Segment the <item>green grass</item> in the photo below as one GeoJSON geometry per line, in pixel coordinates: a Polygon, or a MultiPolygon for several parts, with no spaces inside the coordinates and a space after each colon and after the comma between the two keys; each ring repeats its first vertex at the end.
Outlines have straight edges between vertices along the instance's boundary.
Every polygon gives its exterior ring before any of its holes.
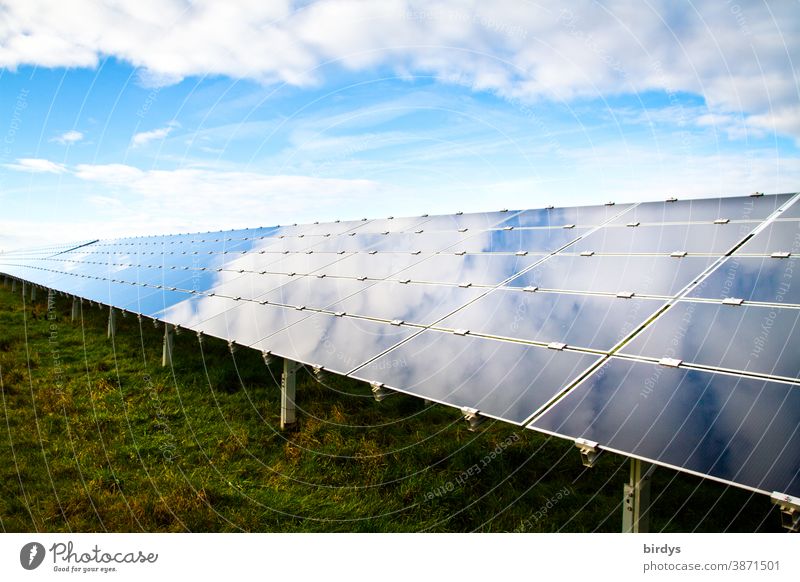
{"type": "MultiPolygon", "coordinates": [[[[160,367],[162,330],[133,316],[118,317],[118,335],[113,342],[106,337],[107,311],[84,304],[81,322],[70,322],[70,299],[58,298],[50,311],[42,293],[34,304],[0,286],[0,527],[4,531],[189,531],[388,532],[619,531],[621,493],[628,476],[627,460],[606,452],[594,468],[584,469],[573,444],[498,422],[485,422],[476,433],[469,432],[456,410],[396,394],[377,404],[365,384],[334,376],[321,384],[303,371],[298,376],[299,427],[290,433],[279,432],[279,368],[268,369],[257,352],[241,348],[232,356],[224,342],[206,338],[202,349],[193,333],[177,335],[173,369],[160,367]],[[501,451],[483,467],[482,460],[495,449],[501,451]],[[466,474],[476,463],[481,471],[466,474]]],[[[659,468],[653,479],[652,531],[780,531],[780,517],[766,497],[659,468]]]]}

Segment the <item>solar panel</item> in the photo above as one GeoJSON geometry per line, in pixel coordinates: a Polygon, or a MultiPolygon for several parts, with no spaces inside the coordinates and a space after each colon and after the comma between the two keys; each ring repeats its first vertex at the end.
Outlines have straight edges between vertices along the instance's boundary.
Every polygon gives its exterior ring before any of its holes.
{"type": "Polygon", "coordinates": [[[514,253],[521,251],[540,253],[554,251],[569,244],[588,231],[587,229],[579,229],[550,228],[548,229],[515,229],[510,231],[496,230],[490,230],[479,233],[454,245],[452,250],[471,253],[514,253]]]}
{"type": "Polygon", "coordinates": [[[571,439],[590,439],[603,448],[763,492],[780,491],[798,496],[800,397],[800,364],[797,357],[800,292],[792,282],[800,245],[800,205],[795,194],[363,220],[72,243],[0,254],[0,273],[279,356],[485,416],[571,439]]]}
{"type": "Polygon", "coordinates": [[[429,217],[423,222],[416,226],[426,232],[435,231],[458,231],[459,229],[480,230],[488,229],[508,219],[516,212],[503,212],[467,213],[469,214],[460,213],[449,215],[440,215],[429,217]]]}
{"type": "Polygon", "coordinates": [[[451,329],[468,329],[469,332],[544,343],[559,342],[574,346],[605,351],[609,350],[651,316],[663,305],[663,301],[648,299],[539,292],[505,291],[501,290],[490,293],[442,321],[436,326],[451,329]]]}
{"type": "Polygon", "coordinates": [[[799,266],[796,258],[777,259],[770,257],[750,257],[734,256],[729,258],[715,271],[689,293],[687,297],[699,297],[711,299],[737,298],[747,301],[759,301],[769,303],[800,304],[800,285],[791,283],[799,266]]]}
{"type": "Polygon", "coordinates": [[[689,284],[713,263],[715,259],[708,257],[630,256],[603,256],[555,255],[508,282],[508,286],[520,288],[538,287],[542,289],[615,294],[624,290],[640,295],[672,296],[689,284]]]}
{"type": "Polygon", "coordinates": [[[606,205],[564,208],[554,208],[526,210],[515,214],[497,225],[495,228],[501,228],[509,226],[518,227],[563,227],[567,225],[574,225],[580,227],[601,225],[618,215],[625,215],[625,211],[633,206],[629,204],[621,204],[619,205],[606,205]]]}
{"type": "Polygon", "coordinates": [[[266,301],[273,304],[279,304],[294,307],[307,307],[315,309],[322,309],[345,298],[362,291],[371,284],[351,279],[320,279],[313,277],[304,276],[257,297],[257,301],[266,301]]]}
{"type": "Polygon", "coordinates": [[[391,278],[415,281],[454,284],[469,283],[473,285],[497,285],[542,260],[546,255],[525,254],[520,256],[501,254],[466,254],[461,255],[445,254],[433,255],[393,274],[391,278]]]}
{"type": "Polygon", "coordinates": [[[800,359],[796,348],[800,343],[800,309],[746,305],[741,306],[681,301],[666,312],[623,348],[623,353],[656,358],[669,357],[705,366],[800,379],[800,359]]]}
{"type": "Polygon", "coordinates": [[[796,254],[800,253],[800,220],[792,220],[790,221],[776,221],[768,225],[764,229],[743,245],[739,251],[740,254],[762,254],[783,253],[792,253],[796,254]]]}
{"type": "Polygon", "coordinates": [[[411,266],[426,260],[433,256],[431,253],[421,253],[417,254],[384,252],[374,254],[361,252],[345,256],[337,256],[338,260],[318,269],[312,272],[315,276],[365,278],[373,280],[381,280],[403,271],[411,266]]]}
{"type": "Polygon", "coordinates": [[[604,448],[766,493],[778,491],[795,496],[800,495],[800,391],[796,385],[705,371],[666,367],[653,364],[613,358],[533,423],[530,428],[569,438],[582,438],[599,443],[604,448]]]}
{"type": "Polygon", "coordinates": [[[596,253],[637,254],[649,253],[656,254],[667,254],[677,251],[684,251],[690,254],[718,254],[725,253],[746,237],[759,223],[747,223],[705,224],[675,224],[624,226],[610,226],[602,228],[588,235],[570,248],[572,252],[592,251],[596,253]]]}
{"type": "Polygon", "coordinates": [[[522,424],[600,358],[595,355],[570,351],[561,351],[534,346],[428,330],[420,333],[411,339],[352,373],[353,377],[372,382],[379,382],[395,390],[454,406],[474,408],[487,416],[516,424],[522,424]]]}
{"type": "Polygon", "coordinates": [[[613,223],[622,224],[631,222],[652,223],[683,222],[712,222],[718,219],[739,220],[752,221],[765,219],[779,207],[791,199],[792,194],[755,197],[749,196],[655,202],[648,202],[637,205],[633,210],[614,220],[613,223]]]}
{"type": "Polygon", "coordinates": [[[328,306],[329,310],[380,319],[387,321],[402,321],[409,324],[430,325],[478,297],[483,291],[475,288],[453,287],[433,285],[402,284],[396,281],[385,281],[370,285],[363,290],[328,306]]]}
{"type": "Polygon", "coordinates": [[[345,374],[417,332],[415,328],[327,314],[315,314],[259,341],[251,346],[261,351],[268,351],[274,354],[341,374],[345,374]]]}
{"type": "Polygon", "coordinates": [[[181,303],[173,305],[160,318],[170,323],[184,326],[212,337],[216,337],[245,346],[253,346],[259,341],[276,333],[313,315],[311,311],[273,305],[264,305],[251,301],[238,302],[225,298],[217,298],[210,302],[202,299],[191,304],[181,303]]]}

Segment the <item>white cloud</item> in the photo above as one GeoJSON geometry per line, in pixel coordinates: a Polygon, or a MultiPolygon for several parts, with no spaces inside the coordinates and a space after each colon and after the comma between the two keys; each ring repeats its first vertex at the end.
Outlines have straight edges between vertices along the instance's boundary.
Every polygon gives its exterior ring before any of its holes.
{"type": "Polygon", "coordinates": [[[78,164],[73,172],[76,177],[83,180],[100,182],[111,185],[120,184],[129,184],[141,178],[144,172],[134,167],[124,164],[112,164],[96,165],[78,164]]]}
{"type": "Polygon", "coordinates": [[[175,128],[180,126],[177,122],[173,121],[166,126],[161,128],[148,131],[136,133],[132,138],[131,143],[132,147],[141,147],[154,140],[164,140],[175,128]]]}
{"type": "Polygon", "coordinates": [[[320,213],[377,194],[381,188],[378,183],[368,180],[332,179],[290,175],[271,175],[250,171],[235,171],[204,168],[180,168],[172,170],[144,170],[121,164],[103,165],[78,165],[74,172],[75,177],[135,194],[150,215],[170,216],[189,225],[197,221],[210,228],[233,215],[242,224],[264,221],[268,222],[295,221],[300,213],[308,213],[311,208],[320,213]]]}
{"type": "Polygon", "coordinates": [[[62,145],[70,145],[76,143],[80,141],[84,138],[84,134],[82,132],[75,130],[71,130],[54,137],[49,141],[53,142],[58,143],[62,145]]]}
{"type": "Polygon", "coordinates": [[[49,160],[38,158],[18,158],[15,163],[4,164],[4,167],[15,170],[37,173],[43,173],[60,174],[66,172],[67,168],[62,164],[53,162],[49,160]]]}
{"type": "MultiPolygon", "coordinates": [[[[365,207],[373,197],[381,197],[386,187],[374,181],[363,179],[348,180],[289,175],[271,175],[256,171],[224,170],[206,167],[189,167],[170,170],[144,170],[125,164],[83,164],[67,166],[43,160],[18,160],[16,166],[53,167],[77,180],[81,191],[86,192],[79,200],[71,200],[71,210],[80,215],[93,216],[93,220],[66,233],[62,227],[54,229],[64,240],[88,236],[113,237],[150,233],[191,232],[237,227],[249,227],[341,218],[342,208],[365,207]],[[85,213],[77,210],[82,204],[86,206],[85,213]]],[[[50,230],[44,219],[37,231],[42,236],[50,230]]],[[[13,228],[5,234],[24,236],[24,229],[13,228]]]]}
{"type": "Polygon", "coordinates": [[[601,3],[586,0],[570,4],[568,9],[518,0],[499,0],[489,3],[472,0],[385,0],[379,3],[348,0],[305,2],[245,0],[234,2],[163,0],[106,2],[87,0],[55,4],[46,0],[7,0],[0,23],[0,67],[12,68],[26,64],[54,67],[94,67],[102,56],[112,56],[142,68],[149,83],[173,83],[186,76],[218,74],[270,83],[283,82],[301,86],[321,81],[330,65],[370,73],[383,66],[406,78],[415,74],[433,75],[442,81],[495,92],[510,99],[534,100],[543,97],[558,101],[661,89],[672,97],[683,91],[703,96],[713,114],[739,115],[750,120],[754,127],[800,137],[799,89],[796,63],[800,61],[800,20],[795,2],[763,3],[704,2],[678,11],[670,0],[639,3],[617,0],[601,3]]]}

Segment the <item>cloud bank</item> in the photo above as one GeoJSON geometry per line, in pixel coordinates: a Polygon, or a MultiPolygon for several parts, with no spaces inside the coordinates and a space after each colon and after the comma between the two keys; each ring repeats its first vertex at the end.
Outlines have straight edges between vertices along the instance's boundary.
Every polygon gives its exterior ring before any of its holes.
{"type": "Polygon", "coordinates": [[[800,61],[800,21],[797,2],[751,3],[726,1],[678,4],[668,0],[638,3],[621,0],[572,2],[567,8],[518,0],[480,1],[326,0],[307,2],[245,0],[229,3],[204,0],[188,3],[182,0],[123,0],[112,3],[89,0],[55,3],[44,0],[1,0],[0,5],[0,66],[95,67],[102,58],[113,57],[141,68],[149,83],[170,84],[192,75],[218,75],[303,86],[322,82],[330,66],[361,72],[388,69],[399,75],[433,75],[442,81],[494,92],[507,98],[531,101],[542,98],[560,101],[662,90],[671,98],[683,92],[701,95],[714,115],[757,130],[773,131],[800,139],[800,86],[797,72],[800,61]]]}

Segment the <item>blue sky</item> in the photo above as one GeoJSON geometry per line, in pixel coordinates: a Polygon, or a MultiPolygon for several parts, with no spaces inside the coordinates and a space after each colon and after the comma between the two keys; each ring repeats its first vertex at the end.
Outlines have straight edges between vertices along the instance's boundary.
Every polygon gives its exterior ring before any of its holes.
{"type": "Polygon", "coordinates": [[[800,182],[800,41],[797,3],[675,2],[577,2],[567,10],[554,3],[441,1],[195,2],[172,0],[103,3],[87,0],[64,3],[0,0],[0,249],[59,240],[205,230],[354,218],[646,200],[665,198],[796,191],[800,182]]]}

